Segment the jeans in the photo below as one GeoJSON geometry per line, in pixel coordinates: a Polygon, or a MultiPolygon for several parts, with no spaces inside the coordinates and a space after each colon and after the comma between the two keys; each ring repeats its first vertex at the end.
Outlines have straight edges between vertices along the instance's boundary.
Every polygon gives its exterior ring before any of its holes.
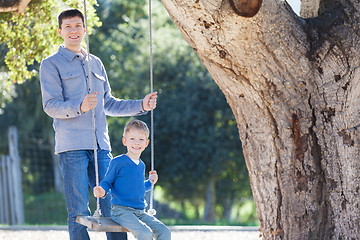
{"type": "MultiPolygon", "coordinates": [[[[90,210],[88,206],[89,200],[89,185],[91,189],[91,192],[96,183],[95,169],[94,150],[76,150],[64,152],[59,154],[62,173],[64,180],[65,195],[68,214],[68,224],[70,240],[90,240],[86,227],[80,224],[76,223],[76,217],[80,215],[90,215],[90,210]]],[[[110,151],[98,149],[97,154],[98,164],[99,182],[103,179],[107,170],[110,161],[112,157],[110,151]]],[[[110,193],[104,198],[100,200],[100,207],[102,215],[106,217],[110,217],[111,213],[110,193]]],[[[128,235],[124,232],[119,233],[106,233],[108,240],[126,240],[128,235]]]]}
{"type": "Polygon", "coordinates": [[[145,210],[140,209],[136,209],[128,207],[113,205],[111,211],[112,220],[127,228],[133,234],[136,239],[141,240],[151,240],[154,238],[158,240],[171,240],[171,232],[164,224],[154,217],[146,213],[145,210]]]}

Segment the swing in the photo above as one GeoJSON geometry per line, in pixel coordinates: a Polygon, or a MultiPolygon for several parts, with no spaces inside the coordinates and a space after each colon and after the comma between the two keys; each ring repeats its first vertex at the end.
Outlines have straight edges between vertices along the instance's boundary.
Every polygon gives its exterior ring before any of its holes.
{"type": "MultiPolygon", "coordinates": [[[[128,229],[116,223],[109,217],[105,217],[101,216],[99,197],[97,197],[97,207],[93,215],[94,216],[77,216],[76,222],[87,227],[92,230],[98,231],[109,232],[129,232],[128,229]]],[[[149,17],[150,49],[150,89],[153,93],[153,78],[152,47],[152,21],[151,0],[149,0],[149,17]]],[[[93,142],[94,146],[95,171],[96,177],[96,186],[99,186],[99,178],[97,156],[96,145],[95,124],[94,109],[91,109],[92,115],[93,142]]],[[[153,119],[154,117],[153,110],[151,110],[151,129],[150,133],[151,151],[151,171],[154,171],[154,133],[153,119]]],[[[89,39],[87,25],[87,17],[86,0],[84,0],[84,12],[86,35],[87,52],[88,64],[89,73],[91,73],[90,61],[89,39]]],[[[153,201],[154,183],[151,184],[150,201],[148,213],[150,215],[156,215],[156,211],[153,207],[153,201]]],[[[92,92],[92,87],[91,74],[89,75],[89,82],[90,92],[92,92]]]]}

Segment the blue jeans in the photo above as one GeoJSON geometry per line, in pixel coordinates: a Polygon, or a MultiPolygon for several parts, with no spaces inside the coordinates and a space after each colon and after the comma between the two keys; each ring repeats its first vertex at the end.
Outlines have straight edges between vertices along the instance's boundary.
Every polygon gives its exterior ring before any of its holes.
{"type": "Polygon", "coordinates": [[[123,226],[130,230],[136,239],[141,240],[151,240],[154,238],[158,240],[171,240],[171,232],[164,224],[154,217],[148,214],[142,209],[136,209],[128,207],[113,205],[111,209],[111,216],[113,220],[123,226]]]}
{"type": "MultiPolygon", "coordinates": [[[[73,151],[68,151],[59,154],[60,160],[60,164],[64,180],[65,195],[68,214],[68,224],[70,240],[90,240],[86,227],[77,223],[76,222],[76,217],[80,215],[90,215],[90,210],[88,206],[89,200],[89,185],[91,189],[96,185],[95,166],[94,154],[93,150],[77,150],[73,151]]],[[[103,179],[107,170],[110,161],[112,157],[110,151],[99,149],[97,152],[99,179],[99,183],[103,179]]],[[[102,215],[106,217],[111,217],[111,210],[110,193],[103,199],[100,198],[100,207],[102,215]]],[[[106,233],[108,240],[127,240],[127,234],[122,232],[120,233],[106,233]]]]}

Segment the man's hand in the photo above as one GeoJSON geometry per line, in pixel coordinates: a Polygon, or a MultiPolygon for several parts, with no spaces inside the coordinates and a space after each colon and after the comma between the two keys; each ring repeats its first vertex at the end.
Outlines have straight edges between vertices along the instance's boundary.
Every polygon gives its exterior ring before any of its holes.
{"type": "Polygon", "coordinates": [[[96,186],[95,188],[94,186],[93,193],[96,198],[99,197],[99,198],[104,197],[106,193],[104,189],[100,186],[96,186]]]}
{"type": "Polygon", "coordinates": [[[155,184],[158,180],[158,176],[156,171],[150,171],[149,174],[149,179],[152,184],[155,184]]]}
{"type": "Polygon", "coordinates": [[[88,111],[95,108],[97,104],[97,97],[96,99],[97,92],[93,92],[95,93],[87,94],[85,97],[82,103],[81,102],[80,110],[85,113],[85,112],[89,112],[88,111]]]}
{"type": "Polygon", "coordinates": [[[152,110],[156,108],[157,96],[157,92],[153,92],[148,94],[144,97],[144,98],[142,102],[142,106],[144,111],[148,111],[152,110]]]}

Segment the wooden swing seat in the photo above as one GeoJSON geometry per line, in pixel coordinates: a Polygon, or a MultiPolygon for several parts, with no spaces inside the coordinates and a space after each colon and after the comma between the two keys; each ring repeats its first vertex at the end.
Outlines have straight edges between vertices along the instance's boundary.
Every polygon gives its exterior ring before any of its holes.
{"type": "Polygon", "coordinates": [[[76,222],[87,227],[92,230],[103,232],[128,232],[130,231],[126,228],[116,223],[109,217],[101,217],[98,219],[93,218],[95,217],[89,216],[77,216],[76,222]]]}

